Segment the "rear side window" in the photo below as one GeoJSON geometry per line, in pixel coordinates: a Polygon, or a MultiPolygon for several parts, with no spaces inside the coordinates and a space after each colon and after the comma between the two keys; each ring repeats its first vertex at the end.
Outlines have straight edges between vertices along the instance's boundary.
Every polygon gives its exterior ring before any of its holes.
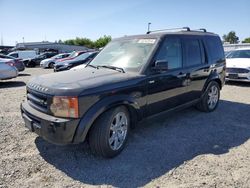
{"type": "Polygon", "coordinates": [[[202,64],[203,60],[201,48],[202,47],[200,41],[198,39],[186,38],[188,39],[184,39],[184,46],[185,64],[186,66],[190,66],[202,64]]]}
{"type": "Polygon", "coordinates": [[[166,38],[161,47],[160,48],[159,52],[156,57],[156,61],[159,60],[164,60],[168,62],[168,69],[172,69],[181,68],[182,66],[182,54],[181,43],[180,39],[176,38],[166,38]]]}
{"type": "Polygon", "coordinates": [[[210,59],[213,61],[217,61],[223,59],[225,59],[224,50],[222,46],[222,43],[219,37],[211,36],[207,36],[206,39],[207,47],[210,53],[209,52],[210,56],[210,59]]]}

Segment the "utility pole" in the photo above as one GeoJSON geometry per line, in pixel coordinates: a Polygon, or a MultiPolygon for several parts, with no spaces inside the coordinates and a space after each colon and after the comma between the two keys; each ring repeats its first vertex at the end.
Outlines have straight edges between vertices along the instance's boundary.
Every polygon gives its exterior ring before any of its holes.
{"type": "Polygon", "coordinates": [[[150,31],[150,27],[151,23],[149,21],[148,26],[148,32],[147,30],[148,34],[150,31]]]}
{"type": "Polygon", "coordinates": [[[3,36],[1,32],[1,46],[5,45],[4,44],[3,40],[3,36]]]}

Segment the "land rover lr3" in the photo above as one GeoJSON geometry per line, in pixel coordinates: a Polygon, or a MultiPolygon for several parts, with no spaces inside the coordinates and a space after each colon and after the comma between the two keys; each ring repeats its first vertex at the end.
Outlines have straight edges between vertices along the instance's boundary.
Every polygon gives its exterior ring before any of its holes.
{"type": "Polygon", "coordinates": [[[218,105],[221,89],[225,81],[225,59],[222,44],[218,35],[202,30],[196,31],[185,28],[179,31],[171,32],[149,32],[143,35],[122,37],[112,41],[84,68],[80,70],[70,70],[65,72],[48,74],[35,77],[27,84],[27,99],[21,105],[21,113],[27,127],[48,141],[57,144],[63,144],[80,143],[88,139],[91,150],[96,154],[105,157],[113,157],[119,154],[124,147],[131,127],[144,118],[151,116],[164,111],[171,111],[194,105],[200,110],[206,112],[214,111],[218,105]]]}

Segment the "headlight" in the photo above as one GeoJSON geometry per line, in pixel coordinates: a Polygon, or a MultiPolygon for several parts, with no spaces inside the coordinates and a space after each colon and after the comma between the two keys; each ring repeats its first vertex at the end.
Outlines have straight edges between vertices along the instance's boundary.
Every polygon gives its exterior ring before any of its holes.
{"type": "Polygon", "coordinates": [[[57,97],[53,97],[53,101],[50,107],[51,112],[56,116],[61,117],[78,118],[79,116],[78,99],[77,97],[73,97],[55,96],[57,97]]]}

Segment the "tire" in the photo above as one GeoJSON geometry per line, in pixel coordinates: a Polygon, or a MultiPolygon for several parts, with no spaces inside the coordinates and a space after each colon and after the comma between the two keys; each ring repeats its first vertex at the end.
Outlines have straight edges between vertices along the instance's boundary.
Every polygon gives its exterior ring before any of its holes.
{"type": "Polygon", "coordinates": [[[27,63],[27,67],[35,67],[36,65],[37,64],[33,61],[28,61],[27,63]]]}
{"type": "Polygon", "coordinates": [[[48,67],[50,68],[54,68],[54,62],[50,62],[52,63],[49,63],[48,67]]]}
{"type": "Polygon", "coordinates": [[[96,121],[93,125],[90,131],[89,136],[89,143],[91,151],[96,155],[101,156],[105,158],[111,158],[117,156],[124,148],[128,137],[130,126],[130,118],[129,113],[126,107],[122,106],[121,106],[114,108],[103,113],[96,121]]]}
{"type": "Polygon", "coordinates": [[[202,97],[200,102],[196,106],[198,110],[205,112],[210,112],[214,111],[217,107],[219,103],[220,95],[220,88],[219,84],[215,81],[211,81],[208,85],[202,97]]]}

